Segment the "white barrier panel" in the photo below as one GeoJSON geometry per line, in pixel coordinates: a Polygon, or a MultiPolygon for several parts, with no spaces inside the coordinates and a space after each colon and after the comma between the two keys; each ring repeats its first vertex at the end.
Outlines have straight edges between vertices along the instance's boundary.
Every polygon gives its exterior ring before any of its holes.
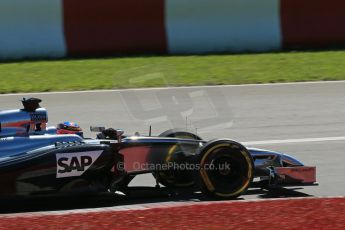
{"type": "Polygon", "coordinates": [[[7,59],[31,57],[61,57],[65,56],[66,52],[63,29],[63,23],[62,0],[0,0],[0,59],[7,59]]]}
{"type": "Polygon", "coordinates": [[[279,0],[181,0],[166,0],[166,27],[168,43],[168,48],[170,53],[195,53],[218,52],[232,52],[277,50],[281,48],[281,37],[279,7],[279,0]]]}

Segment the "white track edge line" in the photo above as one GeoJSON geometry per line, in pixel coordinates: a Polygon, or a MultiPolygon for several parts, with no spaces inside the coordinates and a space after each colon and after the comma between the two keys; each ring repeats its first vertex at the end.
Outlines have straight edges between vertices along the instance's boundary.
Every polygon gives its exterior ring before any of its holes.
{"type": "Polygon", "coordinates": [[[252,141],[242,142],[240,143],[247,146],[252,145],[259,145],[278,144],[282,144],[297,143],[316,142],[335,141],[341,141],[345,140],[345,136],[341,136],[337,137],[329,137],[311,138],[292,139],[272,140],[256,141],[252,141]]]}
{"type": "Polygon", "coordinates": [[[345,80],[341,80],[337,81],[333,81],[315,81],[297,82],[275,83],[250,84],[225,85],[200,86],[182,86],[172,87],[168,86],[164,87],[140,88],[118,89],[110,89],[92,90],[70,91],[63,91],[43,92],[21,93],[0,94],[0,97],[12,96],[29,95],[45,95],[62,94],[66,94],[89,93],[104,93],[111,92],[134,91],[156,90],[171,89],[182,89],[209,88],[213,88],[220,87],[218,88],[235,87],[247,87],[260,86],[258,87],[265,86],[274,86],[295,85],[318,84],[328,84],[345,83],[345,80]]]}

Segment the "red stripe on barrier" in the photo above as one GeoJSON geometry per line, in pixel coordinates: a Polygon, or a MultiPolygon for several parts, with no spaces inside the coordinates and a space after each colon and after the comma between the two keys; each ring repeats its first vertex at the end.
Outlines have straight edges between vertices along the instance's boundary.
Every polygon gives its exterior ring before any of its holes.
{"type": "Polygon", "coordinates": [[[151,52],[160,53],[166,52],[166,37],[164,24],[164,0],[147,0],[143,1],[133,0],[104,0],[100,1],[90,0],[64,0],[64,31],[69,55],[88,55],[121,54],[151,52]]]}
{"type": "Polygon", "coordinates": [[[281,0],[281,22],[284,48],[324,48],[344,45],[345,41],[345,29],[344,25],[345,19],[345,0],[331,0],[327,1],[321,0],[306,1],[296,0],[281,0]]]}

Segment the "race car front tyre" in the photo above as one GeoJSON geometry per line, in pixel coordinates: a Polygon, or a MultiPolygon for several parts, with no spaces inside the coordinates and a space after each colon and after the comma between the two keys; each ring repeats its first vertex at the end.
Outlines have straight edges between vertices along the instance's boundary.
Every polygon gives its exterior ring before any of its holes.
{"type": "Polygon", "coordinates": [[[240,144],[234,141],[226,139],[219,139],[208,142],[200,151],[199,156],[199,169],[196,173],[196,179],[202,192],[209,197],[220,199],[233,199],[245,193],[253,179],[254,169],[254,165],[252,157],[246,148],[240,144]]]}

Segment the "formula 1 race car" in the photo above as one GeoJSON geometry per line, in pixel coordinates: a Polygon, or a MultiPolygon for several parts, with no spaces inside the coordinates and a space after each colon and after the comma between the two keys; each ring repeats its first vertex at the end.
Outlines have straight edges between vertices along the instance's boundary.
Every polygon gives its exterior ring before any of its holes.
{"type": "Polygon", "coordinates": [[[157,183],[155,189],[168,188],[172,190],[177,189],[187,189],[199,191],[206,195],[214,198],[227,199],[235,198],[246,192],[249,187],[258,187],[268,189],[290,186],[301,186],[316,185],[316,168],[303,165],[300,161],[288,155],[271,151],[253,148],[247,148],[233,140],[227,139],[203,140],[197,135],[187,131],[175,130],[169,130],[156,137],[135,135],[131,136],[125,136],[123,130],[100,127],[91,127],[91,131],[98,132],[96,139],[84,138],[81,128],[77,124],[68,122],[60,124],[56,127],[47,127],[47,111],[38,104],[42,101],[36,98],[22,99],[24,109],[0,111],[0,197],[43,195],[48,194],[77,194],[92,192],[121,192],[125,194],[129,191],[129,183],[137,174],[152,173],[157,183]]]}

